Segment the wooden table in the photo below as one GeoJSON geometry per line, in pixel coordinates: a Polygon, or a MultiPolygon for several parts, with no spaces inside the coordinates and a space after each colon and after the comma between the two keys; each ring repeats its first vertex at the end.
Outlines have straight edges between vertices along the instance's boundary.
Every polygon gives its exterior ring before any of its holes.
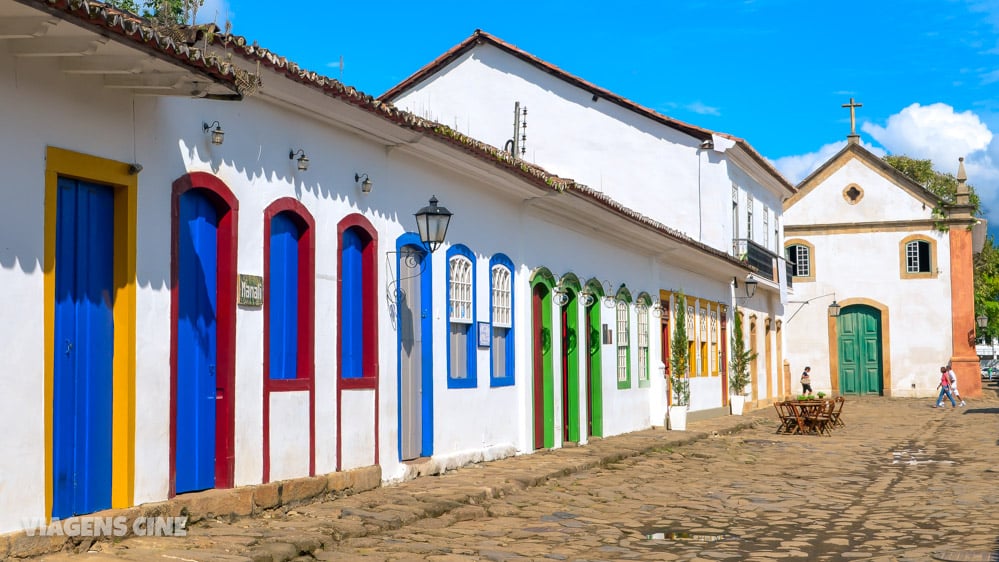
{"type": "Polygon", "coordinates": [[[778,413],[781,418],[781,424],[778,428],[778,432],[783,431],[798,434],[803,434],[807,433],[818,434],[824,433],[831,434],[831,430],[838,417],[837,402],[832,399],[816,399],[814,400],[788,400],[777,406],[778,413]]]}

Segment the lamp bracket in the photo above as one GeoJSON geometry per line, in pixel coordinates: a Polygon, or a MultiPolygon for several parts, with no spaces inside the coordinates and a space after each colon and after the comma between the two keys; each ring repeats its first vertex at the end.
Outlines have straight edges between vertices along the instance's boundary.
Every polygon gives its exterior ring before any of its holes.
{"type": "Polygon", "coordinates": [[[389,309],[393,324],[394,324],[401,296],[400,294],[399,283],[405,280],[416,278],[421,276],[425,270],[428,257],[431,254],[421,247],[416,251],[411,253],[407,252],[406,258],[401,258],[408,267],[412,269],[419,265],[419,269],[415,274],[396,279],[394,275],[396,272],[396,260],[392,257],[401,254],[397,251],[392,251],[386,252],[386,269],[389,273],[386,285],[386,301],[389,309]]]}
{"type": "Polygon", "coordinates": [[[807,300],[799,301],[788,301],[788,304],[798,304],[799,306],[790,317],[785,320],[784,323],[785,326],[797,315],[804,306],[813,301],[822,298],[830,296],[834,296],[833,302],[836,302],[835,296],[835,292],[833,292],[813,297],[807,300]]]}

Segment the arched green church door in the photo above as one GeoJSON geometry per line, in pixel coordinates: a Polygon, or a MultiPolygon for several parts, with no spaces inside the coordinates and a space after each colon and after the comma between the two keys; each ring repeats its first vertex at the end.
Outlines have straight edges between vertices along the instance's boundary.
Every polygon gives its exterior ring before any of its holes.
{"type": "Polygon", "coordinates": [[[839,365],[839,389],[842,394],[883,394],[882,336],[881,313],[875,308],[864,305],[854,305],[843,308],[837,320],[838,337],[837,341],[839,365]]]}

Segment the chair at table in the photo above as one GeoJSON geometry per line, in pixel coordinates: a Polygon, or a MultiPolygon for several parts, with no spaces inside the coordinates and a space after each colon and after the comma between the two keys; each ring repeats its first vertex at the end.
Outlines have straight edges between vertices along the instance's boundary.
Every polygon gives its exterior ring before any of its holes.
{"type": "Polygon", "coordinates": [[[842,421],[841,414],[842,408],[845,403],[845,399],[843,396],[839,396],[834,399],[835,405],[831,415],[832,421],[833,426],[845,426],[845,422],[842,421]]]}
{"type": "Polygon", "coordinates": [[[791,433],[800,434],[810,433],[811,429],[808,422],[806,413],[803,406],[794,401],[787,401],[782,404],[791,420],[789,429],[791,433]]]}
{"type": "Polygon", "coordinates": [[[834,424],[833,419],[833,414],[836,405],[834,400],[830,399],[824,399],[822,403],[814,408],[808,420],[813,430],[820,434],[825,433],[831,436],[831,430],[834,424]]]}
{"type": "Polygon", "coordinates": [[[780,424],[775,433],[792,433],[797,423],[795,416],[790,412],[786,402],[774,402],[774,406],[777,412],[780,424]]]}

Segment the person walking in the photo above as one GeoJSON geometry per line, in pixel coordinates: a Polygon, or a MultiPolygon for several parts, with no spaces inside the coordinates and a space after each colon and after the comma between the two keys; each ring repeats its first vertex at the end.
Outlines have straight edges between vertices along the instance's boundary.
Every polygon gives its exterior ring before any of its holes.
{"type": "Polygon", "coordinates": [[[801,376],[800,381],[802,385],[802,393],[806,395],[811,395],[813,391],[810,382],[810,366],[806,366],[801,376]]]}
{"type": "Polygon", "coordinates": [[[945,366],[940,368],[941,378],[938,386],[940,392],[935,405],[933,406],[936,408],[940,408],[944,407],[943,400],[945,396],[951,401],[952,408],[957,408],[956,403],[950,391],[951,386],[950,379],[947,367],[945,366]]]}
{"type": "Polygon", "coordinates": [[[947,365],[948,371],[948,377],[952,386],[950,387],[953,398],[959,402],[958,406],[962,407],[966,406],[966,403],[960,395],[959,393],[956,374],[954,372],[950,363],[947,365]]]}

